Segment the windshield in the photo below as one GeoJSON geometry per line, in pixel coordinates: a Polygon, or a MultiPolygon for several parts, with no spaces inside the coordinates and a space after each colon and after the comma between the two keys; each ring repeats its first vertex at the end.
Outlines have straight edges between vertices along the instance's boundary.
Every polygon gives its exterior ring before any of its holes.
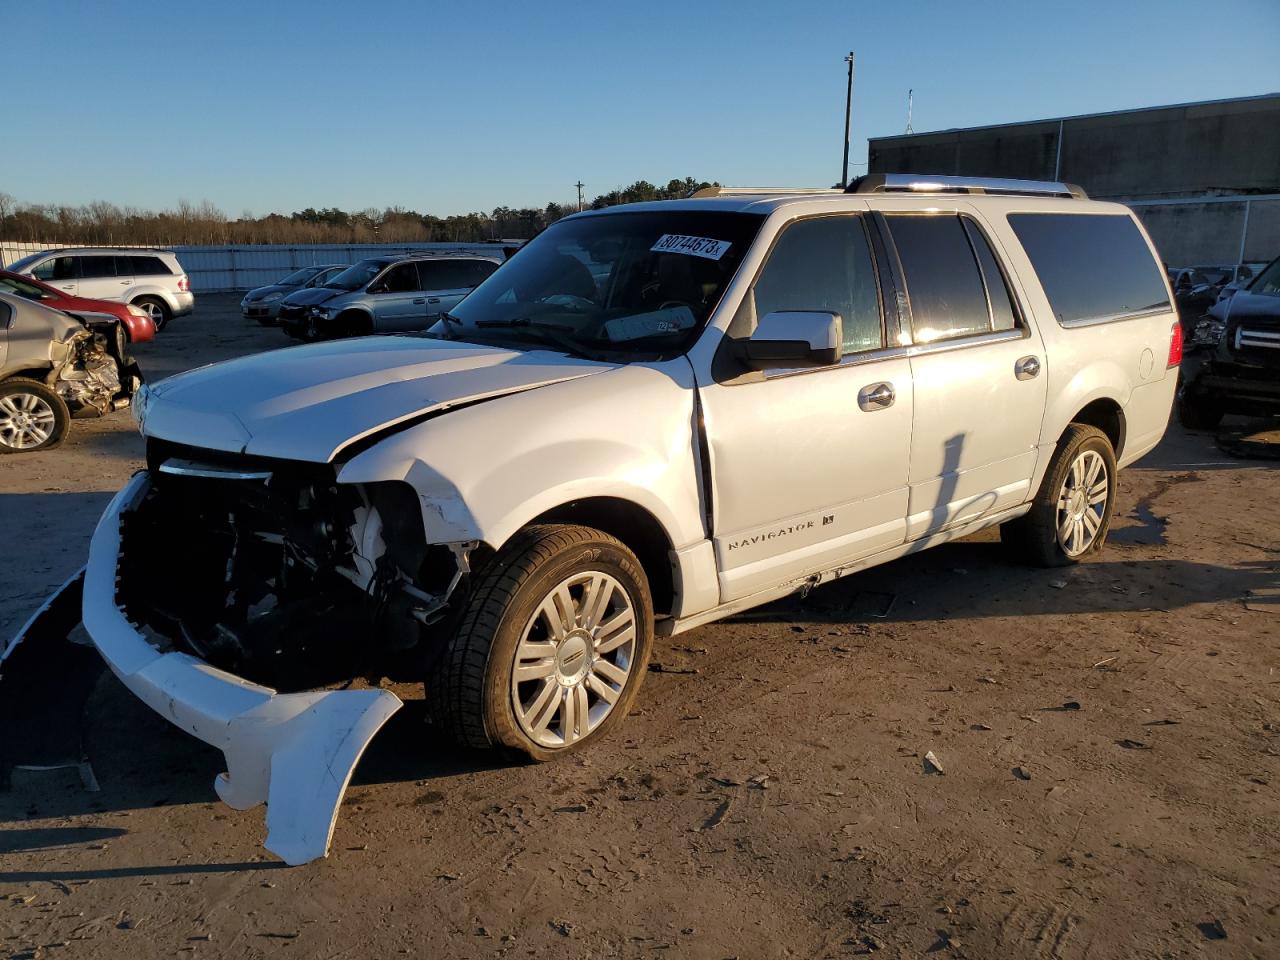
{"type": "Polygon", "coordinates": [[[339,273],[325,282],[324,287],[352,291],[362,289],[370,283],[387,265],[388,261],[377,259],[370,259],[361,261],[339,273]]]}
{"type": "Polygon", "coordinates": [[[277,285],[296,286],[300,286],[304,284],[318,272],[320,268],[316,267],[307,267],[298,270],[277,281],[277,285]]]}
{"type": "Polygon", "coordinates": [[[1261,295],[1280,296],[1280,258],[1277,258],[1256,278],[1248,288],[1249,293],[1261,295]]]}
{"type": "Polygon", "coordinates": [[[764,219],[754,214],[673,210],[669,212],[622,212],[602,214],[557,222],[535,238],[453,309],[446,335],[466,340],[502,341],[512,346],[546,346],[623,360],[648,356],[673,356],[687,350],[715,308],[764,219]]]}
{"type": "Polygon", "coordinates": [[[12,293],[33,300],[40,300],[45,297],[46,291],[32,284],[9,277],[0,277],[0,292],[12,293]]]}
{"type": "Polygon", "coordinates": [[[45,255],[42,253],[37,253],[22,258],[10,264],[6,269],[15,272],[22,272],[34,262],[45,255]]]}

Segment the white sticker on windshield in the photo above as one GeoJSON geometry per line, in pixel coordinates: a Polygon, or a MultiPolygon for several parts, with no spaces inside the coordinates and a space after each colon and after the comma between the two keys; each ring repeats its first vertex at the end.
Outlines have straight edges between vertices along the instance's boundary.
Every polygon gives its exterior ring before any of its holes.
{"type": "Polygon", "coordinates": [[[719,261],[728,250],[731,242],[692,236],[665,234],[651,248],[651,252],[684,254],[719,261]]]}

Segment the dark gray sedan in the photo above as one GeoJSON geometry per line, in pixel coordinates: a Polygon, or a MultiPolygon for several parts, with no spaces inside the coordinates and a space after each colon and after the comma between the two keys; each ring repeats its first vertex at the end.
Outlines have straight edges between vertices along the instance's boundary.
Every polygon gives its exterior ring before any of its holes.
{"type": "Polygon", "coordinates": [[[276,322],[281,301],[290,294],[298,290],[320,286],[346,268],[346,264],[329,264],[304,267],[290,274],[273,284],[250,290],[242,300],[241,306],[243,317],[257,320],[264,325],[272,325],[276,322]]]}

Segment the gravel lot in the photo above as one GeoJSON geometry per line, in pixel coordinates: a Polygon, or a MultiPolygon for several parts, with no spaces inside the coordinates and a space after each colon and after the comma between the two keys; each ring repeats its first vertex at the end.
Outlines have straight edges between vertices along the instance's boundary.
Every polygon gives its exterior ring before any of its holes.
{"type": "MultiPolygon", "coordinates": [[[[425,723],[419,691],[373,743],[347,796],[328,861],[290,870],[262,852],[262,810],[237,813],[216,802],[211,786],[222,757],[141,706],[110,676],[99,681],[87,705],[86,743],[101,790],[87,793],[75,771],[18,771],[0,799],[0,956],[57,958],[491,956],[841,957],[871,952],[890,957],[1280,957],[1280,513],[1276,461],[1232,459],[1210,437],[1173,427],[1161,447],[1123,475],[1111,545],[1094,561],[1064,572],[1008,566],[990,531],[658,644],[638,709],[616,738],[561,764],[513,767],[445,746],[425,723]],[[928,774],[921,758],[931,750],[946,773],[928,774]]],[[[5,557],[0,632],[5,637],[81,562],[103,505],[141,463],[142,444],[126,411],[101,421],[78,421],[62,450],[0,461],[0,556],[5,557]]],[[[284,345],[284,335],[240,319],[234,297],[203,296],[195,313],[136,351],[150,379],[216,360],[284,345]]]]}

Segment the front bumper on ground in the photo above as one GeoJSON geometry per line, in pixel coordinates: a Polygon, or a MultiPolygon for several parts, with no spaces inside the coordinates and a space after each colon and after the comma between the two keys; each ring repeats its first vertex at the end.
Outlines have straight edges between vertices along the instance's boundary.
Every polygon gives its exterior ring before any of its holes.
{"type": "Polygon", "coordinates": [[[217,777],[214,786],[220,798],[234,809],[247,809],[266,801],[267,848],[293,866],[326,856],[340,803],[352,773],[369,741],[403,703],[394,694],[383,690],[323,690],[283,695],[215,668],[189,654],[157,650],[125,617],[116,601],[116,570],[121,548],[120,521],[148,493],[149,478],[139,472],[110,503],[93,534],[84,585],[83,623],[112,672],[138,697],[178,727],[223,751],[228,770],[217,777]]]}
{"type": "Polygon", "coordinates": [[[1186,387],[1187,394],[1197,401],[1211,403],[1228,412],[1255,415],[1266,415],[1280,411],[1280,369],[1245,367],[1210,362],[1204,365],[1196,375],[1188,380],[1186,387]]]}

